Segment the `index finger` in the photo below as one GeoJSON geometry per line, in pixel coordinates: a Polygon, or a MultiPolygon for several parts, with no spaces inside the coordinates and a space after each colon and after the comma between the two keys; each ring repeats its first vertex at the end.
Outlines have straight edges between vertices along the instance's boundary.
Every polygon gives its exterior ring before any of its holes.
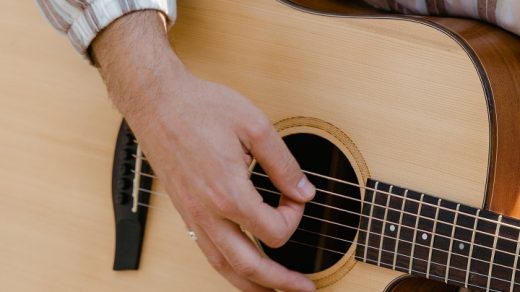
{"type": "Polygon", "coordinates": [[[281,191],[283,195],[288,197],[295,201],[303,203],[309,201],[313,198],[316,191],[315,187],[310,182],[302,171],[298,163],[273,126],[269,124],[268,128],[263,135],[251,143],[249,151],[260,165],[265,171],[275,186],[281,191]]]}

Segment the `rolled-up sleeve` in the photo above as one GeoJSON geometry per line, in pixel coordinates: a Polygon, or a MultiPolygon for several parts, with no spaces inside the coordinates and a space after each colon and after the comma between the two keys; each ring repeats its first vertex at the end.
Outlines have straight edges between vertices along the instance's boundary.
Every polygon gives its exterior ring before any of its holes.
{"type": "Polygon", "coordinates": [[[473,0],[459,0],[455,1],[451,0],[364,0],[368,3],[375,7],[391,11],[409,14],[428,15],[433,15],[465,17],[482,20],[496,25],[520,36],[520,1],[516,0],[473,0]]]}
{"type": "Polygon", "coordinates": [[[170,25],[175,21],[176,15],[176,0],[36,0],[43,13],[52,25],[57,29],[67,34],[72,44],[78,52],[86,56],[87,49],[98,33],[119,17],[131,12],[141,10],[156,10],[162,12],[170,25]]]}

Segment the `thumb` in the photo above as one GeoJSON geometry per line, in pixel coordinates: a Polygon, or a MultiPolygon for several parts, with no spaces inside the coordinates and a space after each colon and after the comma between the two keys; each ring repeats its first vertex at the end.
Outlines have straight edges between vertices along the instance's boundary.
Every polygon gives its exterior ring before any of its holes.
{"type": "Polygon", "coordinates": [[[315,194],[316,189],[303,173],[298,163],[274,128],[270,123],[266,123],[265,129],[257,130],[254,135],[248,135],[248,139],[249,151],[265,171],[273,183],[282,194],[294,201],[303,203],[312,200],[315,194]]]}

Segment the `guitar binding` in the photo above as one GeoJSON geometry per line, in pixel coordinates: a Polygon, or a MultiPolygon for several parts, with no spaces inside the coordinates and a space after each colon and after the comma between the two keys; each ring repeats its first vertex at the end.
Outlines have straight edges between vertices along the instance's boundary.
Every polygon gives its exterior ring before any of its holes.
{"type": "MultiPolygon", "coordinates": [[[[115,238],[115,252],[113,270],[138,270],[146,223],[147,213],[148,208],[141,206],[149,204],[149,193],[141,191],[137,192],[137,204],[133,203],[134,179],[136,174],[143,173],[151,173],[151,168],[146,160],[141,160],[140,171],[135,171],[135,166],[139,156],[138,151],[138,146],[135,137],[127,123],[123,119],[117,137],[116,146],[114,156],[112,174],[112,199],[115,218],[116,235],[115,238]]],[[[140,176],[138,183],[139,189],[150,189],[152,184],[152,178],[148,176],[140,176]]]]}

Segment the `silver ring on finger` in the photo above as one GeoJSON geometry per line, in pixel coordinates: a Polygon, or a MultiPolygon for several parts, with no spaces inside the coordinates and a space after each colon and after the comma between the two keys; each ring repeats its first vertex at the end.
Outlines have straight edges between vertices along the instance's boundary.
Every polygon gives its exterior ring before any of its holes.
{"type": "Polygon", "coordinates": [[[189,239],[194,240],[192,241],[197,241],[198,239],[198,238],[195,232],[191,230],[188,230],[187,232],[189,239]]]}

